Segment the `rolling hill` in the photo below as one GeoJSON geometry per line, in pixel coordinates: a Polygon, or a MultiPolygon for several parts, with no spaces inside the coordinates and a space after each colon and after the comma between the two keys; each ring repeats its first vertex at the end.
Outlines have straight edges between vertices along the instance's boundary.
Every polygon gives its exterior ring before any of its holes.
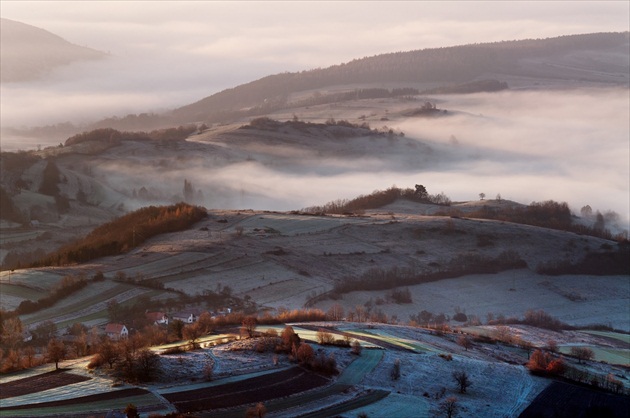
{"type": "Polygon", "coordinates": [[[67,65],[77,61],[103,59],[107,54],[85,47],[75,45],[52,33],[37,27],[8,19],[2,18],[0,22],[0,70],[2,83],[31,81],[43,77],[57,67],[67,65]]]}

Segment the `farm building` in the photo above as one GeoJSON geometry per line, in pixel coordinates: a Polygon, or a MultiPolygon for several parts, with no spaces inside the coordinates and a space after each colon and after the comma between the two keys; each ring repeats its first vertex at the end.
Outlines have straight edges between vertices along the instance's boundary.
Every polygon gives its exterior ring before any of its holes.
{"type": "Polygon", "coordinates": [[[196,322],[203,311],[199,309],[190,309],[182,311],[172,314],[172,320],[178,320],[182,322],[190,324],[196,322]]]}
{"type": "Polygon", "coordinates": [[[165,324],[163,325],[168,325],[168,316],[163,312],[147,312],[145,315],[148,321],[156,325],[165,324]]]}
{"type": "Polygon", "coordinates": [[[128,337],[128,330],[125,325],[116,323],[107,323],[105,330],[106,336],[115,341],[126,338],[128,337]]]}

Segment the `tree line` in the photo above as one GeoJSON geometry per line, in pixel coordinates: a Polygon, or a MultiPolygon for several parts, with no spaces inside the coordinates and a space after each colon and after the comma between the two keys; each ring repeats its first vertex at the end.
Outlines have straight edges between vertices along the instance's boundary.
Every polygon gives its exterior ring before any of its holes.
{"type": "Polygon", "coordinates": [[[448,206],[451,204],[451,200],[443,193],[432,195],[428,194],[425,187],[417,184],[415,189],[407,188],[403,189],[393,186],[385,190],[376,190],[370,194],[365,195],[361,195],[353,199],[340,199],[329,202],[321,206],[315,206],[306,208],[301,211],[312,214],[333,214],[356,213],[362,213],[366,210],[380,208],[393,203],[402,198],[408,200],[420,203],[427,203],[448,206]]]}
{"type": "Polygon", "coordinates": [[[194,125],[187,125],[174,128],[165,128],[153,130],[149,132],[139,131],[122,131],[109,127],[98,128],[71,136],[66,140],[64,145],[68,146],[90,141],[94,141],[111,145],[115,145],[119,144],[123,141],[182,141],[199,129],[194,125]]]}
{"type": "Polygon", "coordinates": [[[484,256],[479,254],[464,254],[454,258],[447,266],[432,272],[418,272],[411,268],[400,268],[396,267],[386,270],[377,267],[370,269],[362,275],[353,277],[346,277],[336,283],[327,297],[338,298],[341,294],[359,290],[383,290],[412,285],[473,274],[494,274],[502,271],[527,267],[526,263],[517,252],[507,250],[495,257],[484,256]]]}
{"type": "Polygon", "coordinates": [[[85,262],[95,258],[122,254],[141,244],[146,240],[156,235],[183,230],[206,217],[207,213],[204,208],[183,203],[179,203],[171,206],[151,206],[139,209],[96,228],[84,238],[72,244],[67,245],[54,252],[49,254],[39,261],[31,265],[31,267],[56,266],[85,262]]]}

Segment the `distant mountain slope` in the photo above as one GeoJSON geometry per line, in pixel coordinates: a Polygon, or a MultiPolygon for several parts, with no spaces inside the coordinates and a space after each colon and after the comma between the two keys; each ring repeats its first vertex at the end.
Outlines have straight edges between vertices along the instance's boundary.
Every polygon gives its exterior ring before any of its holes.
{"type": "Polygon", "coordinates": [[[2,18],[0,22],[0,66],[1,82],[13,82],[34,80],[43,76],[56,67],[69,64],[75,61],[104,58],[105,54],[92,49],[75,45],[70,43],[56,35],[40,28],[8,19],[2,18]]]}
{"type": "Polygon", "coordinates": [[[298,92],[350,84],[393,83],[413,84],[424,83],[433,85],[463,83],[493,75],[531,77],[560,80],[575,80],[628,86],[630,66],[628,62],[629,34],[625,32],[576,35],[545,39],[510,41],[391,53],[354,60],[348,63],[296,73],[286,73],[273,75],[217,93],[192,104],[177,109],[172,113],[178,121],[215,121],[233,111],[259,106],[267,109],[286,105],[290,95],[298,92]]]}

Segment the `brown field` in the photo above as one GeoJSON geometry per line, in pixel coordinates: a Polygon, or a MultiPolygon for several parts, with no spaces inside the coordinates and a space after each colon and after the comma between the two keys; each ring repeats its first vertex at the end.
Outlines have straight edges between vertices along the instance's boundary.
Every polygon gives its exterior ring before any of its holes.
{"type": "Polygon", "coordinates": [[[4,399],[38,392],[85,381],[91,379],[87,377],[69,373],[60,370],[13,381],[8,383],[0,384],[0,399],[4,399]]]}
{"type": "MultiPolygon", "coordinates": [[[[110,400],[143,395],[150,394],[150,392],[144,389],[138,388],[130,388],[128,389],[117,390],[104,393],[85,396],[75,398],[24,405],[7,407],[0,407],[0,411],[15,410],[22,409],[43,408],[83,404],[110,400]]],[[[8,416],[1,412],[0,416],[8,416]]]]}
{"type": "Polygon", "coordinates": [[[189,412],[233,407],[247,403],[254,403],[291,395],[325,385],[328,381],[327,379],[298,367],[294,367],[280,372],[219,386],[174,393],[163,395],[167,400],[176,406],[180,412],[189,412]]]}

